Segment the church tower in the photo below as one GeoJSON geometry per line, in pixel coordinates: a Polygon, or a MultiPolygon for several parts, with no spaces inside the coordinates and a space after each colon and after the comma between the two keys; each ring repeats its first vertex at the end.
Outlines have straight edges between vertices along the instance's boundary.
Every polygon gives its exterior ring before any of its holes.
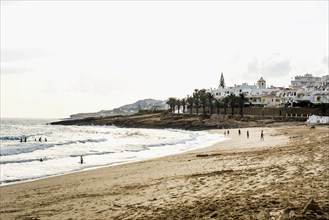
{"type": "Polygon", "coordinates": [[[266,82],[263,78],[262,76],[257,82],[257,87],[260,89],[266,89],[266,82]]]}
{"type": "Polygon", "coordinates": [[[224,89],[225,87],[225,83],[223,73],[222,71],[219,84],[219,89],[222,89],[220,88],[224,89]]]}

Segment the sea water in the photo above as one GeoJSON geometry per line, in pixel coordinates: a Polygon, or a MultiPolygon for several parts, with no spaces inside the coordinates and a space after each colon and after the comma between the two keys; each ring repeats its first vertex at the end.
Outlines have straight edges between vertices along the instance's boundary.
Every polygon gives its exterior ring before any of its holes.
{"type": "Polygon", "coordinates": [[[0,139],[1,143],[0,152],[0,185],[4,185],[37,179],[105,166],[108,166],[154,158],[184,152],[191,150],[208,146],[225,139],[221,134],[205,131],[191,131],[172,129],[150,129],[120,128],[113,126],[73,126],[51,125],[48,123],[57,120],[35,119],[17,119],[1,118],[1,132],[0,139]],[[80,164],[80,156],[83,156],[84,163],[80,164]]]}

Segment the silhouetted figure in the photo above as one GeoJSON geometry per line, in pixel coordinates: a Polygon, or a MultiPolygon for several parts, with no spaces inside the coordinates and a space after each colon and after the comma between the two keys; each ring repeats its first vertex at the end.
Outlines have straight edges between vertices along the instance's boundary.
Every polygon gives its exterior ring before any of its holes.
{"type": "Polygon", "coordinates": [[[35,141],[38,141],[36,139],[35,137],[35,141]]]}
{"type": "Polygon", "coordinates": [[[42,162],[43,162],[43,159],[41,157],[39,161],[42,162]]]}
{"type": "Polygon", "coordinates": [[[83,164],[83,156],[80,156],[80,163],[83,164]]]}
{"type": "Polygon", "coordinates": [[[249,140],[249,131],[247,129],[247,137],[249,140]]]}
{"type": "Polygon", "coordinates": [[[45,138],[45,142],[47,142],[47,138],[45,138]]]}
{"type": "Polygon", "coordinates": [[[40,143],[42,140],[40,136],[39,141],[40,143]]]}
{"type": "Polygon", "coordinates": [[[264,141],[264,134],[262,129],[261,134],[261,141],[264,141]]]}
{"type": "Polygon", "coordinates": [[[21,142],[23,142],[23,138],[21,136],[20,141],[21,142]]]}
{"type": "Polygon", "coordinates": [[[24,137],[24,142],[27,142],[27,137],[24,137]]]}
{"type": "Polygon", "coordinates": [[[229,129],[227,132],[227,136],[229,136],[229,129]]]}
{"type": "Polygon", "coordinates": [[[240,136],[241,134],[241,130],[239,128],[238,133],[240,136]]]}

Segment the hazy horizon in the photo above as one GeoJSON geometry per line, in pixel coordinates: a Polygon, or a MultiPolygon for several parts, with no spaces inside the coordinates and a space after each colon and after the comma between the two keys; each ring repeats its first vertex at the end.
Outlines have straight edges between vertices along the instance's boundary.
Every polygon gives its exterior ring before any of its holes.
{"type": "Polygon", "coordinates": [[[70,1],[1,1],[1,118],[66,118],[75,113],[108,110],[148,98],[164,100],[170,97],[184,98],[195,89],[217,88],[221,72],[223,72],[227,86],[244,83],[253,84],[261,77],[265,78],[267,85],[282,86],[287,87],[294,76],[308,73],[318,76],[328,75],[328,1],[263,1],[205,1],[70,1]]]}

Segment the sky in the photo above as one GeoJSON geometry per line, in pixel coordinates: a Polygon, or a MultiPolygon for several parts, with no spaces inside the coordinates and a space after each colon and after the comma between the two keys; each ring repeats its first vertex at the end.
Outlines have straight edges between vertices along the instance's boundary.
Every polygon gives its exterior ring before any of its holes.
{"type": "Polygon", "coordinates": [[[292,77],[308,73],[318,76],[328,75],[328,1],[93,1],[9,1],[1,0],[1,117],[64,118],[72,114],[83,112],[94,112],[111,109],[143,99],[149,98],[165,100],[170,97],[183,98],[193,93],[194,89],[218,88],[221,71],[227,86],[245,83],[253,85],[262,76],[269,85],[289,87],[292,77]]]}

